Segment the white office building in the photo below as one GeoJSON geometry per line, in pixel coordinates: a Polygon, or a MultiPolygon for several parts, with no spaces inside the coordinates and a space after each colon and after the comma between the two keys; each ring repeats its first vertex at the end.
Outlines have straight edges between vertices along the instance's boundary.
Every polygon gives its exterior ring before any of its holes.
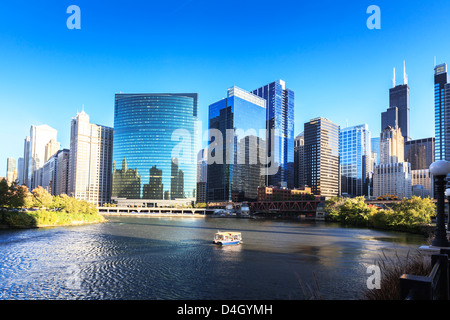
{"type": "Polygon", "coordinates": [[[81,200],[85,200],[96,205],[100,205],[110,202],[111,192],[112,157],[113,141],[113,128],[103,126],[90,123],[88,115],[83,111],[72,119],[71,126],[69,168],[68,189],[69,195],[81,200]]]}
{"type": "MultiPolygon", "coordinates": [[[[28,165],[27,178],[27,185],[30,190],[32,190],[41,184],[41,176],[38,170],[44,166],[46,159],[46,148],[51,140],[57,141],[57,130],[47,125],[42,125],[36,126],[32,125],[30,129],[30,133],[29,144],[25,149],[26,153],[25,156],[27,158],[24,163],[28,165]]],[[[48,151],[47,154],[48,157],[48,151]]]]}

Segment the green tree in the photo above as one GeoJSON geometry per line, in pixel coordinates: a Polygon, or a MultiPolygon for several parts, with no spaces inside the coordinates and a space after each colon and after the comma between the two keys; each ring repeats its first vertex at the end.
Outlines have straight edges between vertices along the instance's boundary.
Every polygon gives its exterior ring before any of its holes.
{"type": "Polygon", "coordinates": [[[34,207],[43,208],[51,208],[53,204],[53,197],[52,195],[48,193],[48,191],[40,186],[39,186],[32,191],[33,199],[33,205],[34,207]]]}
{"type": "Polygon", "coordinates": [[[394,205],[393,209],[395,213],[391,222],[391,224],[400,225],[410,225],[427,224],[431,222],[431,217],[435,214],[436,206],[430,198],[422,198],[414,196],[410,199],[402,199],[399,203],[394,205]]]}
{"type": "Polygon", "coordinates": [[[194,206],[197,208],[206,208],[207,206],[207,204],[205,203],[198,203],[194,206]]]}
{"type": "Polygon", "coordinates": [[[0,179],[0,208],[2,208],[2,210],[7,207],[8,207],[10,194],[9,189],[8,183],[7,183],[6,179],[2,179],[1,181],[0,179]]]}
{"type": "Polygon", "coordinates": [[[26,200],[29,195],[29,191],[27,186],[21,185],[16,185],[15,182],[10,188],[9,208],[23,208],[27,204],[26,200]]]}

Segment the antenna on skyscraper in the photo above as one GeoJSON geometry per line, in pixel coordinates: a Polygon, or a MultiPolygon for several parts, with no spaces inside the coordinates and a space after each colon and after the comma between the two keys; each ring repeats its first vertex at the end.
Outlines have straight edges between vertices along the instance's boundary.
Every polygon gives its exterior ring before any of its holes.
{"type": "Polygon", "coordinates": [[[436,56],[434,56],[434,67],[436,67],[436,56]]]}
{"type": "Polygon", "coordinates": [[[404,72],[403,79],[404,85],[408,84],[408,78],[406,72],[406,63],[404,59],[404,72]]]}
{"type": "Polygon", "coordinates": [[[395,68],[393,68],[393,87],[397,86],[396,85],[396,79],[395,68]]]}

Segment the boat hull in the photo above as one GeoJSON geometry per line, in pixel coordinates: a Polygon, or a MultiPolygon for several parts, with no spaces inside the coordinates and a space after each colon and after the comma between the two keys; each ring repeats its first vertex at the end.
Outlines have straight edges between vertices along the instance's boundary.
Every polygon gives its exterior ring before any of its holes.
{"type": "Polygon", "coordinates": [[[221,245],[235,245],[240,243],[240,241],[236,240],[238,241],[222,241],[224,242],[220,241],[216,242],[216,244],[221,245]]]}

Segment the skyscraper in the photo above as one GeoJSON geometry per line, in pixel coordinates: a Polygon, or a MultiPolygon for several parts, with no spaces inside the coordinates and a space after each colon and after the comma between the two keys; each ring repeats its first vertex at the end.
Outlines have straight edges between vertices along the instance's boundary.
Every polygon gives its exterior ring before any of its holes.
{"type": "Polygon", "coordinates": [[[267,184],[280,187],[294,188],[294,92],[285,87],[285,82],[281,79],[249,92],[266,99],[266,126],[267,130],[277,130],[275,137],[276,141],[272,142],[270,133],[266,136],[268,141],[267,150],[269,157],[273,156],[275,162],[278,163],[279,168],[276,174],[272,175],[268,175],[267,184]]]}
{"type": "Polygon", "coordinates": [[[323,197],[331,197],[340,195],[340,171],[339,138],[340,127],[327,119],[319,117],[311,120],[304,124],[304,166],[305,184],[311,187],[312,192],[323,197]]]}
{"type": "Polygon", "coordinates": [[[38,170],[44,166],[45,160],[45,156],[46,146],[52,139],[56,141],[57,139],[57,130],[52,128],[47,125],[42,125],[36,126],[32,125],[30,129],[30,136],[29,147],[25,146],[28,152],[27,158],[28,166],[28,188],[31,190],[37,187],[41,180],[40,172],[38,170]]]}
{"type": "Polygon", "coordinates": [[[197,183],[200,182],[205,182],[206,184],[207,178],[207,156],[208,148],[203,148],[205,149],[201,149],[198,153],[197,160],[197,183]]]}
{"type": "Polygon", "coordinates": [[[24,145],[23,168],[21,178],[21,184],[30,187],[28,180],[29,176],[28,171],[30,167],[29,165],[30,161],[30,155],[31,157],[30,149],[31,145],[29,136],[25,136],[27,137],[24,140],[24,145]]]}
{"type": "Polygon", "coordinates": [[[17,160],[17,180],[19,185],[23,185],[23,181],[24,167],[24,159],[23,157],[19,157],[17,160]]]}
{"type": "Polygon", "coordinates": [[[299,188],[305,186],[304,165],[304,134],[302,131],[294,140],[294,186],[295,188],[299,188]]]}
{"type": "Polygon", "coordinates": [[[380,164],[395,163],[404,162],[404,139],[401,133],[400,128],[387,127],[381,132],[380,137],[380,164]]]}
{"type": "Polygon", "coordinates": [[[151,207],[156,206],[191,204],[195,199],[197,168],[197,155],[198,149],[196,135],[198,127],[198,93],[143,93],[141,94],[115,94],[114,120],[113,183],[112,199],[120,205],[131,205],[151,207]]]}
{"type": "Polygon", "coordinates": [[[405,161],[411,163],[411,170],[415,170],[428,169],[430,165],[434,162],[435,152],[435,137],[413,140],[405,142],[405,161]]]}
{"type": "Polygon", "coordinates": [[[229,88],[227,97],[209,106],[209,122],[210,144],[208,148],[207,191],[208,201],[257,200],[257,187],[265,185],[266,173],[264,163],[267,159],[266,148],[266,100],[258,96],[234,86],[229,88]]]}
{"type": "Polygon", "coordinates": [[[403,84],[397,85],[395,81],[395,68],[394,70],[393,87],[389,91],[389,107],[386,112],[382,112],[382,120],[381,131],[390,126],[394,128],[397,126],[399,127],[401,131],[405,141],[410,141],[410,125],[409,127],[410,119],[410,88],[408,84],[408,79],[407,77],[405,63],[404,65],[403,84]]]}
{"type": "Polygon", "coordinates": [[[16,181],[17,179],[17,166],[16,159],[14,158],[7,158],[7,162],[6,179],[9,184],[10,184],[16,181]]]}
{"type": "Polygon", "coordinates": [[[340,158],[341,180],[341,194],[354,197],[357,196],[369,196],[370,174],[371,169],[370,164],[371,151],[370,142],[370,132],[367,124],[344,128],[341,128],[340,133],[340,158]]]}
{"type": "Polygon", "coordinates": [[[41,186],[53,195],[68,194],[68,178],[69,156],[70,152],[67,148],[62,150],[59,150],[47,160],[42,169],[42,177],[41,186]]]}
{"type": "Polygon", "coordinates": [[[394,195],[401,199],[411,197],[412,192],[411,168],[410,163],[404,161],[404,139],[399,128],[388,127],[380,133],[380,164],[376,166],[373,178],[373,196],[378,197],[386,195],[394,195]]]}
{"type": "Polygon", "coordinates": [[[450,101],[446,102],[446,96],[450,94],[450,88],[448,82],[447,64],[440,64],[435,67],[434,82],[435,112],[435,160],[450,160],[448,153],[450,152],[449,147],[449,138],[446,134],[446,128],[448,128],[450,123],[450,110],[446,110],[446,106],[450,107],[450,101]]]}
{"type": "Polygon", "coordinates": [[[110,202],[111,188],[112,157],[113,137],[114,130],[109,127],[89,123],[89,116],[83,111],[71,120],[70,146],[69,165],[69,185],[68,189],[69,195],[81,200],[85,200],[96,205],[100,205],[110,202]]]}
{"type": "Polygon", "coordinates": [[[44,163],[45,162],[46,162],[54,155],[60,150],[60,143],[53,139],[52,139],[46,144],[45,149],[44,163]]]}
{"type": "Polygon", "coordinates": [[[380,162],[380,136],[371,138],[371,151],[376,155],[375,160],[374,158],[376,164],[379,164],[380,162]]]}
{"type": "Polygon", "coordinates": [[[411,181],[413,189],[413,195],[425,197],[434,195],[432,188],[433,184],[431,175],[429,169],[430,165],[434,162],[435,152],[434,153],[435,143],[435,137],[423,139],[412,140],[405,143],[405,161],[411,163],[411,174],[412,178],[411,181]]]}
{"type": "Polygon", "coordinates": [[[55,195],[68,194],[69,182],[69,165],[70,149],[63,149],[58,151],[55,155],[57,162],[57,175],[56,180],[55,195]]]}

